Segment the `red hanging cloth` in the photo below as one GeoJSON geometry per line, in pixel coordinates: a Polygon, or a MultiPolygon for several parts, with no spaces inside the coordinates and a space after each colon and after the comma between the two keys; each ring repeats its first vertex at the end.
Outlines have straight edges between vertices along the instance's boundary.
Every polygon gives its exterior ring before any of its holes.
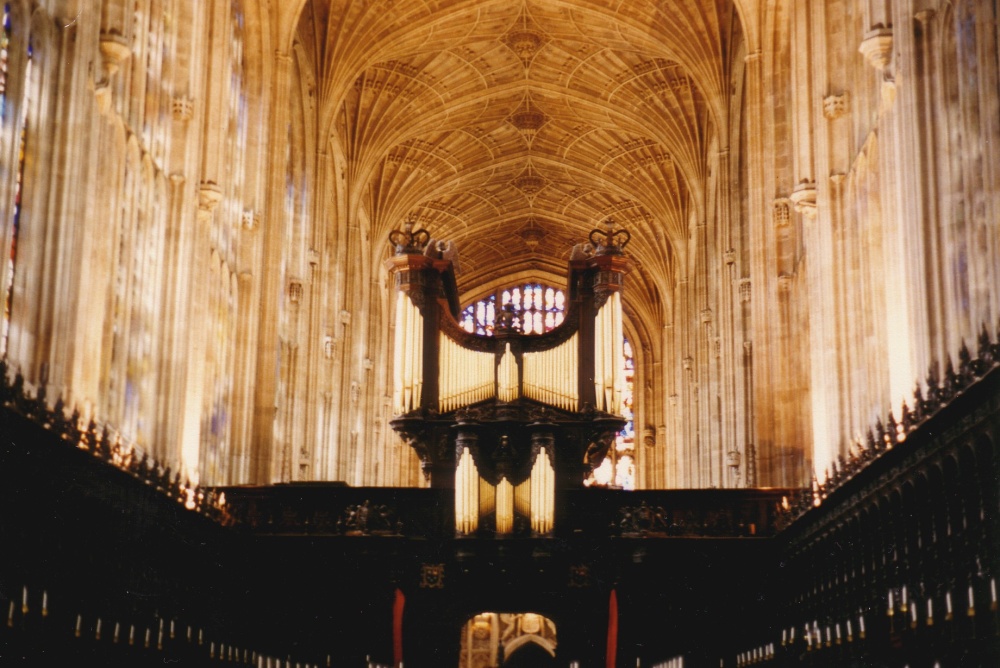
{"type": "Polygon", "coordinates": [[[609,612],[607,642],[606,668],[615,668],[616,664],[618,626],[618,608],[616,590],[612,589],[609,600],[609,612]]]}
{"type": "Polygon", "coordinates": [[[403,615],[405,603],[405,597],[402,591],[397,588],[395,592],[395,598],[393,608],[393,646],[394,666],[398,667],[402,665],[403,661],[403,648],[402,629],[403,615]]]}

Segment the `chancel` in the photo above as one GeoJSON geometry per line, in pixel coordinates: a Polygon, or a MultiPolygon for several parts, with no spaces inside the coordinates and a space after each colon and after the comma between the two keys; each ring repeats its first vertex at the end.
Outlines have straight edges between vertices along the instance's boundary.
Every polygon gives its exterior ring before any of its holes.
{"type": "Polygon", "coordinates": [[[0,502],[0,663],[13,665],[206,666],[227,663],[262,668],[377,668],[865,666],[923,668],[1000,665],[1000,51],[996,0],[285,0],[0,0],[0,502]]]}

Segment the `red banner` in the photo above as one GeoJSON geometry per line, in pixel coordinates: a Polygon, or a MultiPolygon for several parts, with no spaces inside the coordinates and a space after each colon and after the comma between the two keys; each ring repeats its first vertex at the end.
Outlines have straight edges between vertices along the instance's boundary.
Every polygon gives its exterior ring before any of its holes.
{"type": "Polygon", "coordinates": [[[393,642],[394,666],[398,667],[402,665],[403,661],[403,647],[402,628],[405,599],[403,592],[397,588],[395,592],[395,599],[393,607],[393,642]]]}
{"type": "Polygon", "coordinates": [[[616,664],[618,626],[618,608],[616,590],[612,589],[609,600],[609,611],[607,643],[606,668],[615,668],[616,664]]]}

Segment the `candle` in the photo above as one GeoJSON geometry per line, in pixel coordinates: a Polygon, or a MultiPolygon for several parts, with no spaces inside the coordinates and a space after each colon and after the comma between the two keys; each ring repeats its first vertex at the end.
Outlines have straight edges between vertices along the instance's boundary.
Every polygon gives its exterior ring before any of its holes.
{"type": "Polygon", "coordinates": [[[43,590],[42,603],[42,609],[41,613],[44,618],[48,615],[48,609],[47,590],[43,590]]]}
{"type": "Polygon", "coordinates": [[[916,628],[917,622],[917,606],[915,605],[910,608],[911,616],[911,628],[916,628]]]}
{"type": "Polygon", "coordinates": [[[95,639],[100,640],[101,636],[101,631],[102,621],[99,617],[96,622],[95,631],[95,639]]]}
{"type": "Polygon", "coordinates": [[[151,630],[148,626],[145,631],[144,640],[144,645],[147,649],[150,645],[151,633],[151,630]]]}
{"type": "Polygon", "coordinates": [[[787,639],[787,629],[783,629],[782,632],[782,638],[781,642],[782,646],[786,645],[787,639]]]}
{"type": "Polygon", "coordinates": [[[932,627],[933,623],[933,600],[930,596],[927,600],[927,625],[932,627]]]}
{"type": "Polygon", "coordinates": [[[29,609],[28,606],[28,590],[25,585],[22,590],[22,614],[27,614],[29,609]]]}
{"type": "Polygon", "coordinates": [[[970,584],[968,588],[968,600],[969,604],[968,611],[968,616],[975,616],[974,590],[973,585],[970,584]]]}
{"type": "Polygon", "coordinates": [[[807,649],[811,651],[812,645],[812,637],[810,631],[809,633],[808,625],[805,625],[804,630],[804,636],[807,642],[807,649]]]}
{"type": "Polygon", "coordinates": [[[841,643],[841,632],[840,623],[838,622],[835,626],[835,635],[836,643],[839,644],[841,643]]]}
{"type": "Polygon", "coordinates": [[[13,600],[9,604],[9,611],[7,623],[8,627],[13,627],[14,623],[13,620],[14,616],[15,604],[13,600]]]}
{"type": "Polygon", "coordinates": [[[163,637],[164,633],[162,629],[162,628],[158,630],[157,641],[157,649],[162,649],[163,645],[163,637]]]}
{"type": "Polygon", "coordinates": [[[133,645],[134,644],[135,636],[135,628],[134,624],[130,625],[129,640],[129,645],[133,645]]]}
{"type": "Polygon", "coordinates": [[[907,589],[906,585],[903,584],[902,591],[901,611],[905,613],[907,610],[908,600],[907,589]]]}
{"type": "Polygon", "coordinates": [[[997,592],[996,582],[995,578],[991,578],[990,581],[991,608],[991,610],[997,610],[998,605],[997,592]]]}
{"type": "Polygon", "coordinates": [[[846,623],[846,630],[848,642],[851,642],[853,638],[853,632],[851,620],[847,618],[846,623]]]}
{"type": "Polygon", "coordinates": [[[120,622],[116,621],[113,634],[113,642],[118,644],[120,632],[120,622]]]}
{"type": "Polygon", "coordinates": [[[827,647],[831,646],[831,630],[829,625],[827,625],[825,629],[826,643],[827,647]]]}
{"type": "MultiPolygon", "coordinates": [[[[82,616],[78,613],[76,620],[75,630],[74,633],[75,637],[80,637],[81,631],[82,620],[82,616]]],[[[13,602],[11,605],[13,609],[13,602]]]]}
{"type": "Polygon", "coordinates": [[[950,591],[948,591],[945,596],[946,610],[946,621],[950,621],[953,616],[953,612],[952,599],[950,591]]]}
{"type": "Polygon", "coordinates": [[[795,642],[795,629],[794,625],[790,627],[790,642],[793,643],[795,642]]]}
{"type": "Polygon", "coordinates": [[[890,589],[888,593],[888,605],[887,616],[893,616],[894,612],[894,599],[892,590],[890,589]]]}
{"type": "Polygon", "coordinates": [[[174,620],[170,620],[170,633],[169,637],[172,639],[176,638],[175,637],[175,624],[174,620]]]}
{"type": "Polygon", "coordinates": [[[210,658],[214,658],[215,654],[215,644],[213,640],[211,643],[210,641],[210,658]]]}
{"type": "Polygon", "coordinates": [[[861,638],[864,638],[866,632],[864,618],[864,614],[859,614],[859,633],[861,638]]]}

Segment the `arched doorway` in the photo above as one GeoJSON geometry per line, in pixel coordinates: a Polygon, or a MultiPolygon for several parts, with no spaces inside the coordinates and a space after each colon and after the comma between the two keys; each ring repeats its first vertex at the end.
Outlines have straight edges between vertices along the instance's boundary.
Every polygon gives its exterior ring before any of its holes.
{"type": "Polygon", "coordinates": [[[554,664],[557,643],[555,623],[551,619],[536,613],[505,613],[483,612],[472,617],[463,625],[460,645],[459,668],[496,668],[511,666],[549,666],[554,664]]]}
{"type": "Polygon", "coordinates": [[[555,657],[540,645],[534,642],[527,642],[518,647],[507,656],[501,665],[505,668],[535,668],[551,666],[555,666],[555,657]]]}

